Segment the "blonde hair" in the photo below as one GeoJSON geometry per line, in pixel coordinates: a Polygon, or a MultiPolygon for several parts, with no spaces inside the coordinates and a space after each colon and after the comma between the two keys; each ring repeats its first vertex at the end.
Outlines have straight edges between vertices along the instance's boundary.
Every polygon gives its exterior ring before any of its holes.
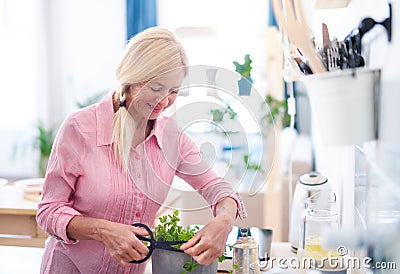
{"type": "MultiPolygon", "coordinates": [[[[129,90],[130,86],[144,83],[162,74],[166,73],[175,69],[187,66],[187,57],[183,47],[174,34],[167,30],[157,27],[151,27],[131,38],[126,48],[121,61],[116,70],[116,75],[119,85],[115,95],[115,100],[122,101],[126,99],[126,94],[129,90]]],[[[130,150],[135,130],[135,126],[133,118],[129,113],[127,107],[120,107],[115,114],[114,119],[114,125],[112,138],[115,157],[119,162],[127,167],[129,159],[130,150]]]]}

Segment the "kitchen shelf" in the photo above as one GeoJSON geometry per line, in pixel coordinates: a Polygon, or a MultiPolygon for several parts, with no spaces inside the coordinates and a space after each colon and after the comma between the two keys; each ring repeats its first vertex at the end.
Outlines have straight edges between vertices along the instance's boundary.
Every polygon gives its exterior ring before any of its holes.
{"type": "Polygon", "coordinates": [[[314,9],[329,9],[342,8],[347,7],[347,6],[351,0],[315,0],[314,3],[314,9]]]}

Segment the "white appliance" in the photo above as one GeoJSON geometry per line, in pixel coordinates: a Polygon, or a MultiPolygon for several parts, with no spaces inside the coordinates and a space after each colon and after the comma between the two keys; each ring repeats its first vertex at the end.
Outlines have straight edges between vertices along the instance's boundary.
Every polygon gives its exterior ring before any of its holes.
{"type": "Polygon", "coordinates": [[[317,191],[324,190],[331,190],[331,186],[328,183],[328,179],[324,176],[317,172],[312,172],[301,175],[296,185],[295,191],[293,196],[291,212],[290,216],[289,239],[293,253],[297,253],[299,243],[302,220],[301,220],[305,206],[305,200],[311,196],[317,191]]]}

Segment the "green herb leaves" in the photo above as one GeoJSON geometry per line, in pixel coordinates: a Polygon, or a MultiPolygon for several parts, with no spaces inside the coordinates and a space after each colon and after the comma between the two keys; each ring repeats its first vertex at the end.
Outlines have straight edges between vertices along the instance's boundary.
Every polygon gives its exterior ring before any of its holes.
{"type": "MultiPolygon", "coordinates": [[[[199,265],[198,263],[193,260],[193,258],[191,258],[191,261],[185,263],[184,266],[183,266],[186,271],[190,272],[196,269],[199,265]]],[[[181,274],[186,274],[186,272],[182,272],[181,274]]]]}
{"type": "MultiPolygon", "coordinates": [[[[187,226],[189,227],[183,228],[179,223],[180,219],[178,216],[178,210],[176,210],[171,214],[166,215],[159,218],[160,223],[155,229],[155,239],[157,240],[162,238],[166,241],[187,241],[191,239],[196,233],[199,229],[198,225],[194,227],[187,226]]],[[[197,268],[200,265],[191,258],[191,260],[185,263],[183,267],[186,271],[180,272],[182,274],[186,274],[186,272],[190,272],[197,268]]],[[[180,247],[180,245],[176,245],[175,247],[180,247]]]]}
{"type": "Polygon", "coordinates": [[[244,77],[248,78],[251,77],[251,71],[252,69],[251,65],[252,61],[250,57],[250,54],[246,54],[244,58],[245,62],[242,64],[241,64],[236,61],[232,62],[235,66],[235,71],[237,72],[244,77]]]}
{"type": "MultiPolygon", "coordinates": [[[[184,228],[179,224],[180,220],[179,215],[178,217],[179,212],[177,209],[170,214],[159,217],[160,224],[155,227],[155,231],[154,236],[156,240],[163,238],[166,241],[187,241],[191,239],[199,230],[198,226],[191,227],[191,226],[184,228]]],[[[192,271],[196,269],[200,265],[192,258],[187,262],[183,266],[184,271],[180,274],[185,274],[192,271]]],[[[227,258],[223,255],[218,258],[219,263],[223,261],[227,258]]],[[[174,246],[178,248],[181,246],[179,245],[174,246]]]]}
{"type": "MultiPolygon", "coordinates": [[[[161,238],[167,241],[187,241],[191,239],[196,233],[199,229],[198,225],[194,227],[187,226],[189,227],[183,228],[180,224],[179,226],[180,219],[178,216],[178,210],[174,210],[172,214],[166,215],[159,218],[160,223],[155,229],[155,239],[157,240],[161,238]]],[[[180,245],[175,246],[179,247],[180,245]]]]}

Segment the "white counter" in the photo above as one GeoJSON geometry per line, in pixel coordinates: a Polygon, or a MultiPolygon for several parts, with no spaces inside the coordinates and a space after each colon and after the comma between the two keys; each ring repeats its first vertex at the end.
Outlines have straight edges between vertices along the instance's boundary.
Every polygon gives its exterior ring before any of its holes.
{"type": "MultiPolygon", "coordinates": [[[[8,274],[13,273],[17,274],[21,273],[32,274],[36,274],[40,272],[40,268],[41,260],[44,250],[43,248],[26,247],[4,246],[0,246],[0,274],[8,274]]],[[[290,252],[290,247],[288,243],[272,243],[271,257],[287,257],[296,256],[290,252]]],[[[292,271],[280,269],[276,268],[263,273],[273,274],[278,273],[295,273],[292,271]]],[[[151,267],[149,267],[147,273],[151,273],[150,272],[151,267]]],[[[152,264],[149,262],[149,266],[152,264]]]]}

